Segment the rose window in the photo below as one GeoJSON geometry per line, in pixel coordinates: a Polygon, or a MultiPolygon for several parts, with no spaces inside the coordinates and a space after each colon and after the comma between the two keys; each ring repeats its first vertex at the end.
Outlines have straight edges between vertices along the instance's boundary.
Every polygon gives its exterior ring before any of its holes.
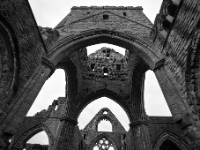
{"type": "Polygon", "coordinates": [[[111,142],[106,138],[105,137],[96,142],[93,148],[93,150],[114,150],[114,148],[112,142],[111,142]]]}

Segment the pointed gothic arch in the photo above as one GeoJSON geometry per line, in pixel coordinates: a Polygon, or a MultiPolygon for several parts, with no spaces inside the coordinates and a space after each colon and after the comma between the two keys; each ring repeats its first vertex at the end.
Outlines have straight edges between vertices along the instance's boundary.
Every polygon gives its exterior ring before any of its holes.
{"type": "Polygon", "coordinates": [[[54,143],[54,140],[52,132],[50,130],[46,125],[42,124],[38,124],[28,129],[22,133],[21,134],[18,138],[17,136],[17,139],[13,139],[12,147],[15,148],[20,148],[22,149],[26,147],[26,142],[33,137],[33,136],[42,131],[46,131],[44,132],[47,134],[49,142],[49,147],[48,149],[50,150],[54,143]]]}
{"type": "Polygon", "coordinates": [[[93,101],[102,97],[106,97],[112,100],[121,106],[122,108],[125,112],[129,119],[130,122],[130,120],[129,111],[128,106],[127,106],[123,104],[123,100],[125,100],[128,98],[124,97],[123,97],[116,93],[108,89],[101,89],[97,91],[89,94],[84,97],[84,99],[81,99],[79,104],[76,109],[77,113],[76,115],[78,119],[78,116],[80,116],[80,114],[89,103],[93,102],[93,101]]]}
{"type": "Polygon", "coordinates": [[[112,100],[114,99],[108,99],[108,97],[103,97],[96,99],[85,106],[78,116],[78,120],[80,129],[91,129],[96,132],[98,127],[97,127],[100,121],[105,119],[109,121],[112,127],[112,132],[123,131],[128,131],[130,122],[129,118],[127,114],[123,108],[116,102],[112,100]],[[109,110],[109,108],[111,105],[113,109],[109,110]],[[98,113],[98,115],[94,117],[95,113],[98,113]],[[102,109],[98,112],[96,111],[100,109],[102,109]],[[112,111],[113,112],[115,113],[113,115],[112,111]],[[90,112],[89,114],[86,112],[90,112]],[[103,104],[106,103],[106,105],[103,104]]]}
{"type": "Polygon", "coordinates": [[[138,38],[133,35],[126,34],[122,32],[115,31],[107,29],[94,29],[92,30],[87,30],[79,34],[64,37],[56,42],[53,46],[50,47],[48,58],[55,64],[59,63],[63,58],[69,55],[74,51],[80,49],[80,48],[90,46],[95,44],[104,43],[114,44],[115,45],[126,48],[132,52],[134,52],[138,55],[148,64],[151,69],[154,69],[159,61],[163,59],[162,55],[152,43],[145,40],[141,38],[138,38]]]}
{"type": "Polygon", "coordinates": [[[158,138],[156,142],[153,147],[154,147],[154,150],[163,150],[162,148],[163,146],[161,145],[165,144],[163,145],[168,144],[166,145],[170,144],[173,145],[171,146],[175,148],[172,150],[190,150],[187,145],[189,144],[180,137],[182,136],[179,136],[173,133],[169,132],[165,132],[161,134],[158,138]]]}
{"type": "Polygon", "coordinates": [[[5,106],[0,108],[2,109],[0,110],[5,111],[4,108],[6,105],[10,105],[12,103],[11,101],[12,97],[17,94],[18,90],[16,87],[17,82],[18,78],[18,70],[19,64],[18,59],[19,61],[18,50],[18,44],[16,40],[15,34],[11,26],[10,25],[4,17],[0,14],[0,88],[1,86],[0,91],[1,106],[5,106]]]}

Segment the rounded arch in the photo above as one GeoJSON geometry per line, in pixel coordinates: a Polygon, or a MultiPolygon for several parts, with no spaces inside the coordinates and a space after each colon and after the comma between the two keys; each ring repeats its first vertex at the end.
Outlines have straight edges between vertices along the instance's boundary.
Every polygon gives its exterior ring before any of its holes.
{"type": "Polygon", "coordinates": [[[91,142],[89,150],[93,150],[94,145],[95,147],[96,142],[97,142],[102,139],[104,138],[111,142],[112,143],[115,150],[117,150],[117,145],[114,139],[109,136],[108,134],[104,133],[103,133],[99,135],[94,138],[91,142]]]}
{"type": "Polygon", "coordinates": [[[50,48],[49,59],[55,64],[59,63],[59,62],[75,50],[92,45],[102,43],[107,43],[116,45],[128,49],[132,52],[134,52],[139,56],[148,64],[151,69],[153,69],[155,65],[159,60],[163,58],[161,53],[159,53],[158,49],[151,43],[144,39],[139,38],[134,36],[135,35],[126,34],[121,32],[105,29],[96,29],[92,30],[89,30],[82,32],[79,34],[68,36],[63,38],[58,41],[50,48]]]}
{"type": "Polygon", "coordinates": [[[93,101],[102,97],[106,97],[111,99],[122,107],[129,119],[129,121],[131,120],[131,116],[130,116],[131,114],[128,106],[126,104],[128,103],[123,103],[124,101],[129,99],[129,97],[123,97],[117,93],[112,91],[108,89],[101,89],[95,92],[93,92],[84,97],[83,99],[79,100],[81,102],[77,105],[76,109],[76,113],[77,111],[75,118],[79,118],[77,117],[81,115],[80,114],[87,105],[93,101]]]}
{"type": "Polygon", "coordinates": [[[37,124],[39,125],[34,125],[36,126],[32,127],[27,130],[22,134],[21,135],[18,139],[14,139],[14,144],[13,142],[12,147],[23,148],[25,148],[26,144],[27,141],[32,137],[38,133],[42,131],[45,131],[46,135],[47,134],[49,142],[49,148],[47,149],[51,149],[52,145],[53,147],[54,140],[53,135],[49,129],[48,128],[48,127],[43,124],[37,124]]]}
{"type": "Polygon", "coordinates": [[[4,103],[3,107],[5,104],[9,104],[11,103],[10,100],[12,98],[13,94],[16,94],[17,90],[16,85],[16,81],[18,69],[18,59],[19,59],[17,54],[18,48],[15,35],[13,30],[7,21],[0,15],[0,95],[1,103],[4,103]]]}
{"type": "Polygon", "coordinates": [[[186,143],[182,138],[171,132],[165,132],[161,134],[158,138],[154,146],[154,150],[160,150],[161,145],[166,141],[169,141],[176,145],[176,147],[177,147],[181,150],[189,150],[189,149],[186,143]]]}

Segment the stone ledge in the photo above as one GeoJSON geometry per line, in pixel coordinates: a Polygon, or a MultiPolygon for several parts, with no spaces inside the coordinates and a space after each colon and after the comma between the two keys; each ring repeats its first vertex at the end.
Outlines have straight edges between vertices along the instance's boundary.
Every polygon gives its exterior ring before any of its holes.
{"type": "Polygon", "coordinates": [[[91,7],[86,6],[82,6],[78,7],[79,6],[74,6],[70,9],[73,10],[92,10],[90,9],[95,10],[142,10],[144,9],[140,6],[135,7],[131,6],[123,7],[125,6],[89,6],[91,7]]]}

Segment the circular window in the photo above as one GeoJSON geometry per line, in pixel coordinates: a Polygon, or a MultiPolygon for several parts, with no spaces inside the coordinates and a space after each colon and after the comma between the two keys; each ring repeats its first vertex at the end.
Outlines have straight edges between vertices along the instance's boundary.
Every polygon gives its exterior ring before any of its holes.
{"type": "Polygon", "coordinates": [[[93,148],[93,150],[114,150],[114,148],[112,142],[111,142],[106,138],[105,137],[103,138],[99,140],[98,139],[98,143],[97,141],[93,148]]]}

